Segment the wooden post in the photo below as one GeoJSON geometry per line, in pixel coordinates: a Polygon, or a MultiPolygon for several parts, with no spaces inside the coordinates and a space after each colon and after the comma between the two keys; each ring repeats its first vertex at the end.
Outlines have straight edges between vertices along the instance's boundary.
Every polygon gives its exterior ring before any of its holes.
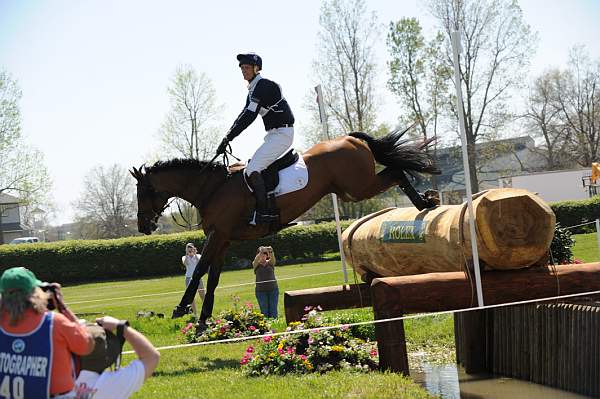
{"type": "MultiPolygon", "coordinates": [[[[387,370],[401,373],[407,376],[410,375],[403,320],[399,320],[375,324],[375,333],[378,347],[380,370],[387,370]]],[[[387,310],[386,307],[385,289],[381,289],[381,285],[372,286],[373,307],[375,320],[379,320],[404,316],[400,310],[387,310]]]]}
{"type": "Polygon", "coordinates": [[[324,310],[330,310],[354,308],[365,307],[371,306],[371,298],[368,284],[360,284],[358,285],[344,285],[292,291],[286,291],[284,294],[284,303],[286,319],[287,323],[300,320],[305,313],[303,309],[307,306],[320,306],[324,310]]]}
{"type": "MultiPolygon", "coordinates": [[[[464,309],[476,306],[471,284],[462,272],[449,272],[373,279],[371,287],[375,319],[393,318],[405,314],[464,309]]],[[[555,266],[555,271],[547,267],[510,271],[490,271],[482,273],[483,296],[486,304],[490,305],[538,299],[600,290],[600,263],[555,266]]],[[[486,311],[473,310],[458,318],[457,326],[463,326],[465,334],[457,343],[457,348],[465,348],[457,359],[465,365],[468,372],[473,373],[486,370],[491,361],[488,349],[493,341],[493,333],[486,331],[486,311]]],[[[400,320],[393,322],[376,324],[376,332],[380,354],[380,368],[408,373],[408,364],[403,325],[400,320]]]]}

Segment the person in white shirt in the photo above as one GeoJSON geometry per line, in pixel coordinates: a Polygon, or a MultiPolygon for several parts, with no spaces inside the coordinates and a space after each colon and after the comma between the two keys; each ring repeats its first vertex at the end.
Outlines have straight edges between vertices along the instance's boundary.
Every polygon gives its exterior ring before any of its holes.
{"type": "MultiPolygon", "coordinates": [[[[117,338],[121,337],[130,344],[138,358],[126,366],[113,371],[105,370],[115,359],[114,352],[114,346],[108,345],[104,348],[99,347],[98,342],[96,348],[92,354],[93,360],[82,359],[80,373],[75,383],[76,399],[124,399],[128,398],[141,388],[145,380],[150,377],[157,366],[161,355],[145,336],[129,326],[127,322],[122,321],[110,316],[95,319],[97,324],[110,333],[115,333],[117,338]],[[107,359],[107,361],[98,361],[98,359],[107,359]]],[[[117,351],[119,355],[123,341],[119,342],[117,351]]]]}
{"type": "MultiPolygon", "coordinates": [[[[200,260],[201,256],[197,254],[197,250],[193,243],[187,243],[186,246],[186,254],[182,258],[182,264],[186,267],[185,279],[185,283],[186,289],[189,284],[191,280],[197,264],[200,260]]],[[[198,288],[198,294],[202,300],[204,300],[205,294],[205,289],[201,278],[198,288]]],[[[191,304],[191,306],[194,316],[197,317],[197,310],[196,301],[195,297],[191,304]]]]}

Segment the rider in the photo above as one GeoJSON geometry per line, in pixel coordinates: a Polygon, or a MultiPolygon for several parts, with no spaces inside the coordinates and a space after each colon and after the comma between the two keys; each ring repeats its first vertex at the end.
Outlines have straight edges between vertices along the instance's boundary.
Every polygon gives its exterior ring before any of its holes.
{"type": "Polygon", "coordinates": [[[261,172],[282,155],[292,146],[294,131],[293,127],[294,119],[290,106],[283,96],[280,86],[276,83],[261,76],[262,58],[255,53],[237,54],[237,58],[244,79],[248,82],[248,94],[244,108],[233,124],[217,149],[217,155],[225,152],[228,144],[252,123],[259,113],[262,117],[267,132],[263,143],[256,151],[245,169],[245,173],[256,198],[256,210],[250,224],[268,223],[277,220],[277,215],[272,215],[268,208],[266,187],[261,172]]]}

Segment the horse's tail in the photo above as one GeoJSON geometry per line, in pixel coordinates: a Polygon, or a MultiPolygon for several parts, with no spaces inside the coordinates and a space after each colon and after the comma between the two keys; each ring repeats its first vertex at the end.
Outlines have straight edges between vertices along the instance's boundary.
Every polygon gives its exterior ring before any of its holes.
{"type": "Polygon", "coordinates": [[[435,165],[430,157],[424,150],[435,138],[428,139],[416,144],[410,144],[411,140],[402,138],[410,128],[403,131],[396,130],[380,138],[375,138],[363,132],[353,132],[348,135],[365,141],[373,154],[376,161],[381,164],[393,170],[398,169],[409,172],[417,172],[431,174],[441,174],[440,169],[435,165]]]}

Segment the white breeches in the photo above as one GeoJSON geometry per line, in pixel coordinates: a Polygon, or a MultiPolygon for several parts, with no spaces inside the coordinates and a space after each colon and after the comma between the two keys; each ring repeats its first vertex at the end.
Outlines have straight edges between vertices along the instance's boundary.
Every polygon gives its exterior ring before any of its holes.
{"type": "Polygon", "coordinates": [[[294,134],[294,127],[280,127],[282,128],[272,129],[268,131],[264,139],[264,143],[259,147],[252,157],[246,168],[246,175],[248,176],[254,172],[259,172],[265,169],[278,158],[287,152],[292,145],[294,134]]]}

